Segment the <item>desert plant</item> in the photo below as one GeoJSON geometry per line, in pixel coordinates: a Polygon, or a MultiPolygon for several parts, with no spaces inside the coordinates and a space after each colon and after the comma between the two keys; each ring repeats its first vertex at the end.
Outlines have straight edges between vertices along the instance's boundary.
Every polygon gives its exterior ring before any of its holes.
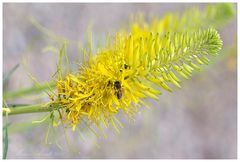
{"type": "MultiPolygon", "coordinates": [[[[69,62],[66,52],[67,44],[63,44],[59,51],[59,58],[55,78],[52,82],[45,84],[39,84],[33,87],[15,92],[8,92],[4,93],[3,98],[4,103],[3,110],[3,116],[30,113],[50,112],[45,119],[50,118],[53,126],[57,126],[61,124],[71,127],[73,131],[82,123],[86,124],[92,131],[91,126],[94,126],[104,134],[102,130],[102,126],[115,128],[117,132],[122,125],[116,117],[116,114],[122,113],[129,118],[133,118],[141,105],[148,107],[143,99],[149,97],[158,100],[161,93],[165,90],[173,92],[173,85],[180,88],[182,78],[188,79],[192,76],[193,72],[201,70],[202,65],[207,65],[212,58],[217,56],[222,47],[222,41],[218,33],[217,29],[230,20],[234,14],[234,10],[232,4],[226,4],[208,5],[204,11],[194,8],[188,10],[182,14],[176,13],[169,13],[161,19],[154,17],[150,22],[146,22],[144,17],[139,16],[130,23],[130,33],[127,29],[123,29],[112,36],[107,37],[105,47],[97,49],[95,55],[93,52],[91,38],[88,46],[84,48],[83,52],[84,58],[84,64],[79,67],[79,71],[71,71],[68,66],[69,62]],[[14,107],[8,106],[6,101],[10,98],[15,98],[43,91],[49,95],[49,102],[35,105],[17,105],[14,107]]],[[[5,150],[7,150],[7,139],[8,133],[7,129],[9,123],[3,128],[4,132],[5,150]]]]}

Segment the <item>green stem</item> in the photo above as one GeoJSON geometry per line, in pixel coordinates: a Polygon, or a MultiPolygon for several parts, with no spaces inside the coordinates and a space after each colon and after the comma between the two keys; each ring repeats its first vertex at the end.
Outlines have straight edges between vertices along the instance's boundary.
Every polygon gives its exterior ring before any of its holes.
{"type": "Polygon", "coordinates": [[[54,82],[49,82],[51,83],[40,84],[42,85],[36,85],[32,87],[23,89],[16,91],[8,92],[4,94],[3,93],[3,97],[5,100],[17,97],[25,96],[26,95],[40,92],[46,90],[44,89],[48,89],[54,86],[54,82]]]}
{"type": "Polygon", "coordinates": [[[39,105],[35,105],[21,106],[13,108],[3,108],[3,114],[4,116],[9,115],[25,114],[26,113],[33,113],[46,112],[51,111],[57,109],[56,107],[52,107],[47,104],[37,104],[39,105]]]}

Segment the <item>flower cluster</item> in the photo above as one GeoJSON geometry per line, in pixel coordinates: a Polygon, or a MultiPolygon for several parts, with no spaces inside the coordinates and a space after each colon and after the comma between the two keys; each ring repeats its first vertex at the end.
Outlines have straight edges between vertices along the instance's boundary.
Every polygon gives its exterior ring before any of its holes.
{"type": "MultiPolygon", "coordinates": [[[[98,50],[97,55],[91,55],[77,74],[68,74],[65,78],[57,80],[56,85],[58,97],[52,102],[60,104],[63,121],[68,122],[74,130],[79,123],[85,118],[90,125],[93,124],[100,128],[102,124],[108,127],[110,123],[116,130],[119,123],[115,116],[120,112],[131,118],[137,113],[139,105],[147,105],[142,99],[149,97],[157,100],[162,90],[172,91],[172,84],[180,88],[181,77],[188,79],[194,70],[199,70],[201,64],[208,64],[210,56],[216,56],[222,47],[222,42],[218,32],[207,23],[206,16],[204,18],[205,25],[193,27],[185,17],[178,17],[174,14],[169,14],[161,20],[154,19],[149,24],[142,19],[140,19],[132,24],[130,32],[122,31],[117,33],[106,47],[98,50]],[[178,19],[180,23],[176,23],[178,19]]],[[[199,16],[200,12],[196,12],[195,15],[199,16]]],[[[213,14],[210,20],[215,16],[213,14]]]]}

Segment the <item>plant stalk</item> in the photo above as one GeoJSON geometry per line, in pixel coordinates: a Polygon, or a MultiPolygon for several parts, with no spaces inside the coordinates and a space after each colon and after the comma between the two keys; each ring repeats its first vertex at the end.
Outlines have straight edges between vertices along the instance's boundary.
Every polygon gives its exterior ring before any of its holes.
{"type": "Polygon", "coordinates": [[[21,106],[18,107],[10,108],[3,108],[3,116],[10,115],[24,114],[27,113],[33,113],[46,112],[51,111],[56,109],[56,107],[52,107],[47,104],[39,104],[35,105],[21,106]]]}

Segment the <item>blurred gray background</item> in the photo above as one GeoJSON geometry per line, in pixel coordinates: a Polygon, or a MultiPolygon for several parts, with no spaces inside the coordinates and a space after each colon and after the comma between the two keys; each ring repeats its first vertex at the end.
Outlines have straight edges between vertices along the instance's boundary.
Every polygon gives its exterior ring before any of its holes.
{"type": "MultiPolygon", "coordinates": [[[[63,131],[59,130],[52,134],[53,139],[58,138],[62,149],[58,148],[56,144],[48,145],[44,143],[44,137],[47,130],[48,124],[36,125],[31,124],[31,120],[42,118],[43,114],[33,114],[14,116],[9,117],[9,121],[13,123],[10,127],[9,144],[8,158],[131,158],[237,158],[237,67],[236,58],[237,22],[235,17],[231,22],[219,30],[224,43],[223,49],[230,48],[226,57],[202,72],[194,75],[191,80],[185,80],[182,85],[182,89],[175,88],[173,93],[164,92],[157,102],[151,99],[147,101],[153,109],[142,108],[140,113],[136,117],[135,122],[129,122],[125,119],[120,117],[124,127],[119,135],[111,130],[106,131],[108,138],[97,138],[90,133],[82,131],[86,140],[79,139],[79,134],[68,132],[70,147],[66,144],[63,131]],[[25,126],[21,127],[21,123],[25,123],[25,126]]],[[[108,32],[113,33],[118,30],[127,23],[131,13],[142,12],[148,17],[154,15],[160,18],[168,12],[176,11],[181,12],[190,6],[199,6],[202,10],[207,4],[172,3],[118,4],[111,3],[107,4],[61,4],[53,3],[45,4],[39,3],[19,4],[3,3],[3,73],[7,72],[17,64],[22,62],[23,57],[27,61],[29,72],[40,82],[50,81],[56,70],[56,55],[42,51],[48,45],[58,46],[31,24],[30,17],[36,19],[39,23],[55,33],[69,39],[74,42],[79,41],[84,42],[89,24],[92,24],[93,37],[104,37],[108,32]]],[[[26,71],[21,64],[4,88],[4,92],[30,86],[33,84],[26,71]]],[[[42,102],[47,100],[36,97],[10,101],[8,103],[21,103],[42,102]]],[[[74,62],[80,58],[76,46],[72,46],[68,50],[70,61],[74,62]]]]}

